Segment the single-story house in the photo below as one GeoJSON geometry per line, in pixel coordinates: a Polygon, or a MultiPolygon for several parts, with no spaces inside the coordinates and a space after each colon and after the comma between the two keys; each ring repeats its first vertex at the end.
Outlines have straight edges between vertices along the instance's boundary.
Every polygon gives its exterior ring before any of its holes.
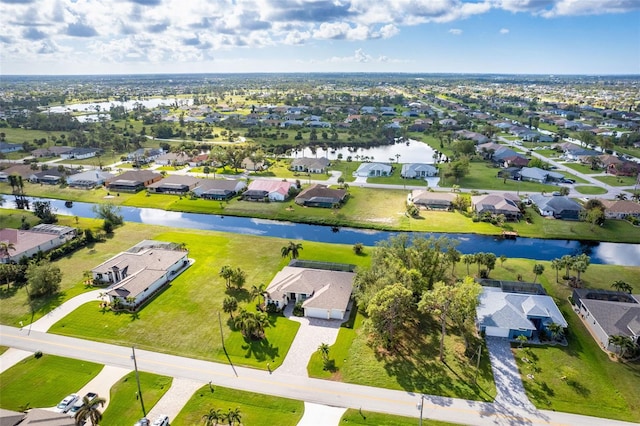
{"type": "Polygon", "coordinates": [[[409,195],[408,201],[414,204],[414,205],[423,207],[427,209],[438,210],[451,210],[453,206],[453,201],[456,199],[457,195],[449,192],[432,192],[425,190],[413,190],[409,195]]]}
{"type": "Polygon", "coordinates": [[[66,177],[66,171],[59,171],[56,169],[50,169],[45,171],[35,172],[29,176],[29,181],[33,183],[37,183],[54,185],[61,183],[62,179],[66,177]]]}
{"type": "Polygon", "coordinates": [[[131,170],[123,173],[110,180],[107,181],[107,188],[112,191],[121,192],[137,192],[152,184],[162,179],[162,174],[147,170],[131,170]]]}
{"type": "Polygon", "coordinates": [[[580,220],[580,213],[583,209],[581,205],[575,201],[565,196],[547,196],[539,194],[532,194],[529,198],[536,206],[541,215],[545,217],[553,217],[557,219],[570,220],[580,220]]]}
{"type": "Polygon", "coordinates": [[[295,201],[297,204],[309,207],[320,207],[331,208],[340,206],[346,199],[347,195],[347,191],[343,189],[332,189],[327,187],[326,185],[315,184],[305,189],[296,196],[295,201]]]}
{"type": "Polygon", "coordinates": [[[636,162],[624,160],[621,164],[613,165],[608,169],[608,172],[617,176],[637,176],[640,172],[640,164],[636,163],[636,162]]]}
{"type": "Polygon", "coordinates": [[[141,148],[131,153],[127,154],[127,160],[135,164],[147,164],[154,161],[159,157],[164,154],[164,150],[161,148],[141,148]]]}
{"type": "Polygon", "coordinates": [[[287,266],[276,274],[265,291],[265,299],[267,304],[275,304],[279,309],[283,309],[288,303],[296,303],[301,302],[305,317],[344,320],[353,288],[353,280],[356,274],[352,272],[335,271],[287,266]]]}
{"type": "Polygon", "coordinates": [[[260,171],[265,169],[265,162],[263,161],[255,161],[248,157],[244,159],[243,159],[240,167],[248,171],[260,171]]]}
{"type": "Polygon", "coordinates": [[[242,200],[255,201],[285,201],[289,196],[290,191],[293,186],[293,184],[285,180],[279,181],[281,180],[256,179],[250,183],[247,190],[242,195],[242,200]]]}
{"type": "Polygon", "coordinates": [[[487,213],[494,215],[498,215],[502,214],[509,220],[518,220],[522,215],[518,203],[520,202],[520,198],[515,194],[511,193],[505,193],[503,194],[492,194],[473,196],[471,198],[471,203],[474,210],[480,215],[487,213]]]}
{"type": "Polygon", "coordinates": [[[371,177],[388,176],[392,173],[392,168],[390,165],[381,163],[362,163],[354,173],[354,176],[359,177],[371,177]]]}
{"type": "Polygon", "coordinates": [[[87,170],[87,171],[79,173],[72,175],[67,178],[67,182],[70,187],[72,187],[88,189],[103,185],[107,181],[116,177],[111,173],[100,170],[87,170]]]}
{"type": "Polygon", "coordinates": [[[22,150],[23,146],[20,144],[11,144],[13,143],[0,142],[0,153],[4,153],[17,152],[21,150],[22,150]]]}
{"type": "Polygon", "coordinates": [[[640,296],[621,292],[605,290],[597,290],[581,288],[573,290],[572,300],[590,331],[603,348],[616,353],[620,349],[609,344],[609,337],[616,335],[627,336],[637,343],[640,341],[640,296]]]}
{"type": "Polygon", "coordinates": [[[5,426],[13,425],[28,426],[37,426],[41,425],[54,426],[74,426],[76,423],[74,417],[69,415],[68,413],[60,413],[47,409],[31,408],[24,412],[11,412],[8,410],[1,409],[0,418],[0,425],[5,426]],[[7,414],[9,413],[16,413],[14,414],[7,414]]]}
{"type": "Polygon", "coordinates": [[[238,179],[239,180],[213,179],[202,179],[193,190],[193,192],[196,196],[204,199],[217,200],[221,201],[230,199],[231,198],[246,188],[246,181],[238,179]]]}
{"type": "Polygon", "coordinates": [[[631,201],[625,200],[601,200],[601,201],[605,208],[605,217],[608,219],[624,219],[630,216],[640,218],[640,204],[631,201]]]}
{"type": "Polygon", "coordinates": [[[80,147],[78,148],[74,148],[71,150],[60,154],[61,159],[84,159],[94,157],[101,151],[99,148],[88,148],[80,147]]]}
{"type": "Polygon", "coordinates": [[[31,151],[31,155],[36,158],[51,157],[56,157],[69,152],[73,150],[73,147],[65,146],[51,146],[53,147],[34,149],[36,150],[31,151]]]}
{"type": "Polygon", "coordinates": [[[29,258],[39,252],[47,252],[60,246],[75,237],[77,232],[75,228],[57,225],[44,224],[40,224],[29,230],[9,229],[0,229],[0,242],[8,244],[13,244],[14,249],[9,249],[7,253],[3,253],[0,258],[0,263],[6,263],[17,262],[24,257],[29,258]]]}
{"type": "Polygon", "coordinates": [[[136,309],[143,303],[171,281],[180,270],[188,266],[188,251],[179,249],[176,244],[172,243],[152,241],[143,241],[142,243],[133,247],[127,251],[123,252],[100,264],[91,271],[94,280],[110,285],[106,294],[112,304],[117,303],[125,307],[136,309]]]}
{"type": "Polygon", "coordinates": [[[148,190],[155,193],[173,194],[182,195],[187,193],[196,187],[199,183],[199,179],[191,176],[183,175],[168,175],[168,176],[147,186],[148,190]]]}
{"type": "Polygon", "coordinates": [[[529,181],[541,183],[545,183],[549,181],[555,181],[563,179],[564,175],[535,167],[523,167],[520,171],[520,178],[524,181],[529,181]]]}
{"type": "Polygon", "coordinates": [[[191,156],[183,152],[176,153],[170,152],[165,154],[160,155],[155,159],[155,163],[159,165],[174,166],[172,165],[179,166],[183,166],[189,162],[191,156]]]}
{"type": "Polygon", "coordinates": [[[302,158],[294,158],[291,164],[291,168],[293,171],[314,173],[319,174],[325,173],[330,163],[328,159],[323,157],[319,158],[312,158],[302,157],[302,158]]]}
{"type": "Polygon", "coordinates": [[[20,176],[24,179],[28,179],[33,173],[30,165],[25,164],[3,163],[0,166],[4,167],[0,172],[0,181],[7,182],[10,175],[20,176]]]}
{"type": "Polygon", "coordinates": [[[409,164],[403,164],[401,171],[401,177],[414,179],[419,178],[423,178],[436,176],[438,173],[438,169],[434,166],[430,164],[418,163],[411,163],[409,164]]]}
{"type": "Polygon", "coordinates": [[[484,287],[479,299],[479,304],[476,310],[477,318],[477,325],[480,332],[488,336],[504,337],[513,339],[522,334],[530,339],[540,333],[545,333],[548,326],[552,323],[558,324],[564,328],[568,325],[552,298],[544,295],[503,292],[500,288],[484,287]]]}

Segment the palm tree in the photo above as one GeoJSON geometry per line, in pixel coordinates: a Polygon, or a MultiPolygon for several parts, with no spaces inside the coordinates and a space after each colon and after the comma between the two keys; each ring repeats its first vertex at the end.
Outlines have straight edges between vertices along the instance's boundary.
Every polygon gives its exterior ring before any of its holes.
{"type": "Polygon", "coordinates": [[[622,292],[626,292],[630,294],[632,293],[633,289],[633,287],[629,284],[624,281],[620,280],[616,280],[611,286],[613,288],[617,291],[622,292]]]}
{"type": "Polygon", "coordinates": [[[243,309],[241,309],[239,314],[233,319],[234,327],[240,330],[245,337],[257,340],[264,338],[264,329],[269,325],[268,316],[262,312],[249,312],[243,309]]]}
{"type": "Polygon", "coordinates": [[[615,196],[615,198],[618,200],[627,200],[627,195],[623,193],[620,193],[615,196]]]}
{"type": "Polygon", "coordinates": [[[233,277],[234,271],[232,267],[228,265],[224,265],[221,269],[218,275],[224,279],[225,279],[227,289],[230,289],[231,285],[231,278],[233,277]]]}
{"type": "Polygon", "coordinates": [[[548,330],[550,334],[552,339],[555,340],[563,335],[563,328],[561,325],[554,322],[554,323],[547,325],[547,330],[548,330]]]}
{"type": "Polygon", "coordinates": [[[586,271],[589,264],[583,260],[579,259],[573,264],[572,269],[577,272],[577,279],[579,283],[580,281],[581,273],[583,273],[586,271]]]}
{"type": "Polygon", "coordinates": [[[214,426],[218,425],[218,421],[223,419],[224,415],[222,414],[220,409],[217,409],[211,408],[208,413],[204,414],[202,417],[203,422],[205,426],[214,426]]]}
{"type": "Polygon", "coordinates": [[[300,250],[304,249],[303,248],[302,243],[297,243],[293,241],[290,241],[288,245],[283,247],[282,247],[281,251],[282,257],[287,257],[288,255],[290,259],[297,259],[299,255],[300,250]]]}
{"type": "Polygon", "coordinates": [[[233,321],[233,312],[237,310],[238,306],[238,302],[236,298],[232,296],[227,296],[223,301],[223,311],[230,314],[230,317],[233,321]]]}
{"type": "Polygon", "coordinates": [[[102,419],[102,413],[98,407],[104,406],[106,402],[106,399],[97,396],[90,400],[85,395],[83,398],[83,406],[76,412],[75,417],[75,424],[79,426],[84,425],[87,419],[90,421],[92,426],[97,426],[102,419]]]}
{"type": "Polygon", "coordinates": [[[14,243],[8,242],[2,241],[4,242],[0,242],[0,258],[8,258],[10,257],[9,250],[11,250],[15,251],[16,249],[14,243]]]}
{"type": "Polygon", "coordinates": [[[521,334],[516,337],[516,341],[517,340],[519,344],[519,348],[522,348],[525,342],[526,343],[528,341],[528,337],[524,335],[521,334]]]}
{"type": "Polygon", "coordinates": [[[326,363],[328,359],[330,347],[329,346],[327,343],[321,343],[318,347],[318,349],[317,349],[320,353],[322,357],[324,362],[326,363]]]}
{"type": "Polygon", "coordinates": [[[533,282],[535,283],[537,279],[537,277],[543,273],[545,268],[543,264],[535,264],[533,268],[534,277],[534,281],[533,282]]]}
{"type": "Polygon", "coordinates": [[[456,249],[452,247],[453,248],[449,248],[445,254],[445,256],[452,266],[452,275],[455,275],[455,268],[457,263],[460,262],[461,258],[461,253],[456,249]]]}
{"type": "Polygon", "coordinates": [[[241,414],[239,408],[236,407],[235,409],[229,409],[227,414],[223,415],[223,416],[226,420],[230,426],[232,426],[237,422],[239,425],[241,421],[241,414]]]}
{"type": "Polygon", "coordinates": [[[561,259],[556,258],[551,261],[551,266],[555,271],[556,269],[556,283],[560,282],[559,281],[559,270],[563,267],[561,259]]]}
{"type": "Polygon", "coordinates": [[[609,344],[617,347],[620,358],[623,358],[627,352],[627,351],[631,350],[635,347],[635,343],[631,337],[622,335],[613,335],[609,337],[608,342],[609,344]]]}
{"type": "Polygon", "coordinates": [[[506,255],[500,255],[499,258],[501,265],[502,268],[504,264],[504,262],[508,259],[506,255]]]}
{"type": "Polygon", "coordinates": [[[254,285],[252,286],[250,294],[251,300],[253,301],[257,298],[261,296],[264,298],[265,286],[264,282],[263,284],[254,285]]]}
{"type": "Polygon", "coordinates": [[[470,264],[474,263],[474,255],[469,254],[467,255],[463,255],[462,257],[462,261],[467,267],[467,274],[469,277],[470,273],[470,269],[469,271],[470,265],[470,264]]]}
{"type": "Polygon", "coordinates": [[[575,261],[574,257],[569,255],[565,255],[560,258],[561,265],[565,268],[565,277],[567,277],[568,278],[570,273],[570,269],[575,261]]]}

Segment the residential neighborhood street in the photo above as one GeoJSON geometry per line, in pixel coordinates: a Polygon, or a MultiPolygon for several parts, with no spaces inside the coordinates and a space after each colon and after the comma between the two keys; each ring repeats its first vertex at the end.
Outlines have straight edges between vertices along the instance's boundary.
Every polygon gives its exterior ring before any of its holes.
{"type": "MultiPolygon", "coordinates": [[[[215,385],[285,397],[337,407],[346,407],[414,417],[419,415],[416,405],[421,396],[410,392],[370,387],[284,374],[272,375],[265,371],[239,367],[232,368],[228,365],[147,351],[137,348],[136,353],[139,370],[200,382],[203,386],[210,380],[215,385]]],[[[592,425],[631,425],[631,423],[565,413],[537,410],[505,404],[501,401],[490,403],[426,395],[423,417],[457,423],[483,425],[539,424],[592,425]]],[[[75,358],[127,369],[132,367],[131,348],[73,338],[16,328],[2,325],[0,329],[0,339],[4,345],[32,352],[42,350],[50,354],[75,358]]]]}

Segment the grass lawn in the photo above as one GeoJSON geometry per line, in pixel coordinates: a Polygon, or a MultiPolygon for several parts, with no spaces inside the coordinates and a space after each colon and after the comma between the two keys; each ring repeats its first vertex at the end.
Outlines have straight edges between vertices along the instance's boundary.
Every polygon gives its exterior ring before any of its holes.
{"type": "MultiPolygon", "coordinates": [[[[123,345],[135,343],[141,348],[204,359],[220,360],[223,355],[217,316],[222,307],[222,301],[227,295],[223,279],[217,275],[223,265],[239,267],[246,272],[247,280],[243,290],[230,290],[242,306],[253,307],[254,303],[249,300],[251,285],[268,284],[276,272],[289,261],[281,257],[280,250],[288,241],[272,238],[227,234],[204,231],[167,231],[167,228],[127,223],[123,228],[116,229],[116,238],[126,237],[126,243],[121,241],[118,247],[108,247],[95,253],[94,266],[105,259],[134,244],[128,234],[138,233],[135,243],[147,237],[163,241],[184,242],[190,251],[189,256],[197,261],[173,281],[171,285],[135,315],[102,312],[97,303],[87,303],[54,325],[50,332],[123,345]],[[89,323],[99,324],[102,326],[89,328],[83,325],[89,323]],[[197,328],[192,324],[207,324],[197,328]]],[[[227,314],[222,314],[224,335],[227,340],[226,346],[234,363],[265,368],[268,361],[274,369],[281,363],[289,348],[299,324],[282,318],[274,319],[273,326],[266,329],[267,340],[247,346],[239,333],[232,333],[227,314]],[[245,358],[248,352],[252,358],[245,358]]],[[[300,258],[361,265],[368,261],[368,256],[355,256],[351,246],[304,242],[300,258]]]]}
{"type": "Polygon", "coordinates": [[[41,358],[37,359],[33,356],[28,357],[0,374],[0,383],[2,383],[2,394],[0,398],[0,407],[7,410],[22,411],[26,406],[38,408],[53,407],[69,394],[74,393],[83,387],[98,374],[103,367],[102,365],[73,359],[44,354],[41,358]]]}
{"type": "Polygon", "coordinates": [[[300,401],[222,387],[205,385],[197,391],[185,405],[176,418],[171,420],[171,425],[194,425],[202,423],[202,416],[212,409],[220,409],[223,413],[238,408],[241,414],[242,424],[250,425],[267,424],[277,424],[281,426],[295,426],[300,420],[304,412],[304,403],[300,401]]]}
{"type": "MultiPolygon", "coordinates": [[[[469,174],[461,179],[456,183],[453,179],[441,180],[439,185],[444,186],[449,186],[456,184],[463,188],[501,190],[513,192],[540,192],[545,191],[549,192],[554,190],[555,186],[523,181],[517,181],[509,179],[505,180],[497,177],[500,169],[492,166],[487,162],[477,160],[470,162],[469,174]]],[[[439,173],[443,176],[443,170],[439,173]]]]}
{"type": "MultiPolygon", "coordinates": [[[[103,415],[102,425],[106,426],[111,425],[117,426],[122,425],[133,424],[143,417],[141,405],[137,397],[137,385],[134,371],[125,376],[112,386],[110,394],[110,403],[103,415]]],[[[145,372],[139,372],[140,386],[142,393],[143,400],[147,413],[152,409],[164,394],[171,388],[172,378],[145,372]]]]}
{"type": "MultiPolygon", "coordinates": [[[[415,426],[419,420],[416,418],[393,415],[353,409],[348,409],[342,417],[340,421],[340,425],[360,425],[383,426],[415,426]]],[[[421,424],[433,426],[439,426],[454,425],[450,423],[427,419],[423,419],[421,424]]]]}
{"type": "MultiPolygon", "coordinates": [[[[557,303],[569,325],[567,338],[569,343],[568,347],[530,347],[530,355],[525,355],[531,362],[522,362],[523,349],[514,349],[528,396],[537,407],[547,409],[640,422],[640,402],[637,398],[637,391],[640,387],[640,365],[636,363],[620,363],[609,360],[608,356],[600,348],[571,308],[567,298],[571,294],[571,290],[565,283],[556,283],[556,273],[550,266],[550,262],[534,262],[546,265],[545,271],[539,280],[557,303]],[[527,378],[526,374],[533,374],[533,380],[527,378]]],[[[636,294],[640,291],[640,268],[608,265],[591,265],[583,275],[584,287],[610,289],[613,281],[620,279],[632,285],[636,294]]],[[[499,266],[492,272],[492,278],[513,280],[521,273],[525,280],[533,280],[532,268],[534,261],[519,259],[508,259],[503,268],[499,266]]]]}
{"type": "Polygon", "coordinates": [[[610,175],[606,176],[598,176],[594,178],[605,183],[612,186],[631,186],[635,185],[636,181],[636,177],[626,176],[617,176],[610,175]]]}
{"type": "Polygon", "coordinates": [[[599,170],[594,170],[588,165],[583,164],[579,163],[569,162],[564,162],[563,165],[576,171],[585,174],[595,174],[602,173],[602,170],[598,169],[599,170]]]}
{"type": "Polygon", "coordinates": [[[599,195],[607,193],[607,190],[603,188],[597,186],[589,185],[575,185],[574,188],[576,191],[582,194],[591,195],[599,195]]]}
{"type": "Polygon", "coordinates": [[[380,184],[386,184],[402,186],[406,185],[413,186],[428,186],[428,184],[425,180],[421,179],[405,179],[401,177],[401,166],[394,164],[395,168],[391,176],[383,177],[375,177],[367,178],[367,183],[380,184]]]}
{"type": "MultiPolygon", "coordinates": [[[[341,327],[336,343],[330,348],[329,358],[334,360],[336,368],[334,372],[322,370],[322,361],[319,353],[314,353],[308,366],[309,376],[378,387],[477,400],[492,401],[496,393],[487,353],[481,358],[481,362],[477,385],[472,384],[476,371],[471,361],[460,353],[465,349],[461,338],[450,334],[445,339],[447,365],[441,363],[438,358],[439,333],[424,330],[416,335],[408,336],[396,354],[379,354],[368,343],[368,339],[362,328],[363,315],[358,312],[352,328],[341,327]]],[[[437,330],[438,325],[430,324],[428,330],[437,330]]]]}
{"type": "MultiPolygon", "coordinates": [[[[20,144],[26,141],[32,143],[34,139],[46,139],[49,141],[50,136],[56,136],[59,140],[61,134],[69,134],[68,132],[56,131],[33,130],[29,130],[21,128],[15,128],[8,127],[0,129],[0,132],[5,133],[5,142],[9,143],[20,144]]],[[[49,142],[42,147],[44,148],[53,146],[53,142],[49,142]]],[[[21,156],[30,155],[23,152],[21,156]]],[[[39,148],[39,146],[34,146],[34,149],[39,148]]]]}

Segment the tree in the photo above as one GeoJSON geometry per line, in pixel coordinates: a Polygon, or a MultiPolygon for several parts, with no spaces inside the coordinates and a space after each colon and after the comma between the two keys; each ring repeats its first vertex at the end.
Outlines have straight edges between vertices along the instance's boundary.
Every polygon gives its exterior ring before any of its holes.
{"type": "Polygon", "coordinates": [[[87,396],[83,396],[83,404],[81,408],[75,413],[75,424],[78,426],[84,425],[87,419],[90,421],[92,426],[97,426],[102,419],[102,413],[99,409],[99,407],[103,407],[106,403],[106,399],[96,396],[90,400],[87,396]]]}
{"type": "Polygon", "coordinates": [[[446,251],[445,255],[452,266],[452,270],[450,274],[455,275],[455,267],[458,262],[460,262],[461,258],[461,254],[456,248],[452,247],[451,247],[446,251]]]}
{"type": "Polygon", "coordinates": [[[474,263],[475,261],[474,255],[473,254],[469,254],[467,255],[463,255],[462,257],[462,261],[467,267],[467,275],[470,275],[470,265],[474,263]]]}
{"type": "Polygon", "coordinates": [[[441,333],[439,353],[440,362],[444,362],[444,341],[446,334],[446,324],[452,302],[455,296],[455,290],[454,286],[448,285],[443,282],[437,282],[431,291],[426,291],[418,304],[418,310],[423,313],[429,313],[435,315],[439,319],[441,327],[441,333]]]}
{"type": "Polygon", "coordinates": [[[537,277],[543,273],[545,268],[543,264],[535,264],[533,268],[534,277],[534,281],[533,282],[535,283],[537,279],[537,277]]]}
{"type": "Polygon", "coordinates": [[[236,298],[232,296],[226,296],[224,300],[223,301],[223,311],[230,314],[230,317],[233,321],[233,312],[237,311],[238,306],[238,302],[236,298]]]}
{"type": "Polygon", "coordinates": [[[590,257],[584,253],[575,257],[571,267],[572,270],[576,271],[577,275],[577,280],[580,281],[581,277],[581,273],[585,273],[590,263],[590,257]]]}
{"type": "Polygon", "coordinates": [[[217,426],[219,421],[223,419],[223,415],[220,409],[217,409],[211,408],[208,413],[204,414],[202,417],[205,426],[217,426]]]}
{"type": "Polygon", "coordinates": [[[465,344],[465,348],[468,348],[469,336],[474,334],[475,330],[475,324],[476,310],[479,303],[479,297],[482,291],[482,286],[469,276],[460,282],[456,282],[454,286],[454,297],[450,308],[450,316],[456,326],[463,337],[465,344]]]}
{"type": "Polygon", "coordinates": [[[0,282],[4,281],[7,285],[7,290],[9,290],[9,286],[11,282],[15,282],[24,278],[25,267],[23,265],[8,263],[0,263],[0,282]]]}
{"type": "Polygon", "coordinates": [[[241,269],[241,268],[238,267],[234,269],[230,279],[230,283],[232,284],[238,289],[242,288],[246,282],[246,272],[241,269]]]}
{"type": "Polygon", "coordinates": [[[114,226],[121,226],[124,222],[123,216],[120,214],[121,208],[111,203],[100,204],[94,205],[92,209],[99,219],[102,219],[106,222],[110,222],[114,226]]]}
{"type": "Polygon", "coordinates": [[[10,256],[10,250],[14,251],[16,250],[15,245],[16,244],[9,242],[5,241],[1,241],[3,242],[0,242],[0,258],[9,258],[10,256]]]}
{"type": "Polygon", "coordinates": [[[575,259],[573,256],[567,255],[565,255],[560,258],[561,266],[565,268],[565,276],[564,274],[565,279],[568,279],[570,275],[570,270],[575,259]]]}
{"type": "Polygon", "coordinates": [[[33,212],[43,223],[48,224],[52,224],[57,222],[57,218],[51,206],[51,202],[47,201],[35,201],[33,204],[33,212]]]}
{"type": "Polygon", "coordinates": [[[554,322],[552,323],[547,325],[547,329],[549,332],[552,340],[556,340],[562,336],[564,331],[562,326],[559,324],[554,322]]]}
{"type": "Polygon", "coordinates": [[[594,208],[589,210],[586,210],[584,216],[584,220],[590,224],[590,230],[593,231],[595,225],[603,225],[606,217],[603,209],[598,208],[594,208]]]}
{"type": "Polygon", "coordinates": [[[262,312],[250,312],[240,308],[240,313],[234,318],[233,323],[235,328],[240,330],[244,337],[254,340],[260,340],[264,338],[264,329],[269,326],[269,323],[267,314],[262,312]]]}
{"type": "Polygon", "coordinates": [[[364,252],[364,247],[363,243],[355,243],[352,248],[355,254],[358,255],[362,255],[364,252]]]}
{"type": "Polygon", "coordinates": [[[556,283],[560,282],[559,281],[559,270],[563,267],[561,259],[556,258],[551,261],[551,266],[556,272],[556,283]]]}
{"type": "Polygon", "coordinates": [[[411,317],[413,304],[413,295],[411,291],[399,283],[385,287],[376,293],[367,306],[366,311],[368,317],[365,321],[365,327],[375,341],[383,345],[385,349],[391,349],[395,346],[399,339],[398,332],[403,329],[407,320],[411,317]]]}
{"type": "Polygon", "coordinates": [[[300,250],[304,249],[303,248],[302,243],[297,243],[291,240],[287,246],[283,246],[281,250],[282,257],[287,257],[287,256],[291,259],[297,259],[299,255],[300,250]]]}
{"type": "Polygon", "coordinates": [[[448,172],[449,172],[451,176],[455,178],[455,182],[458,183],[460,179],[464,177],[469,174],[469,161],[466,157],[462,159],[458,160],[449,164],[449,168],[448,172]]]}
{"type": "Polygon", "coordinates": [[[626,292],[630,294],[632,293],[633,289],[633,287],[629,284],[624,281],[620,280],[616,280],[611,286],[613,288],[617,291],[622,292],[626,292]]]}
{"type": "Polygon", "coordinates": [[[628,336],[622,335],[611,335],[608,340],[609,345],[612,345],[618,348],[618,353],[620,358],[624,358],[627,352],[634,349],[635,344],[632,338],[628,336]]]}
{"type": "Polygon", "coordinates": [[[253,301],[257,298],[261,296],[265,297],[264,296],[265,290],[265,284],[261,283],[263,284],[253,285],[251,289],[250,296],[251,300],[253,301]]]}
{"type": "Polygon", "coordinates": [[[228,422],[229,426],[233,426],[236,423],[240,424],[241,420],[241,413],[239,409],[240,408],[231,409],[229,408],[227,413],[223,415],[223,418],[228,422]]]}
{"type": "Polygon", "coordinates": [[[41,296],[52,295],[59,291],[62,274],[59,267],[52,264],[47,260],[43,259],[36,263],[32,263],[27,267],[26,274],[27,281],[29,288],[29,292],[30,298],[41,296]]]}
{"type": "Polygon", "coordinates": [[[501,265],[501,267],[504,267],[504,262],[508,259],[506,255],[500,255],[499,258],[501,265]]]}
{"type": "Polygon", "coordinates": [[[521,334],[517,336],[516,339],[519,343],[519,348],[522,348],[525,343],[528,342],[528,337],[524,335],[521,334]]]}
{"type": "Polygon", "coordinates": [[[324,369],[327,370],[329,366],[330,361],[329,356],[330,346],[326,343],[321,343],[318,347],[317,351],[321,354],[323,361],[324,369]]]}
{"type": "Polygon", "coordinates": [[[232,267],[228,265],[223,265],[218,275],[224,279],[225,279],[226,286],[227,290],[231,288],[231,279],[234,273],[234,271],[232,267]]]}

